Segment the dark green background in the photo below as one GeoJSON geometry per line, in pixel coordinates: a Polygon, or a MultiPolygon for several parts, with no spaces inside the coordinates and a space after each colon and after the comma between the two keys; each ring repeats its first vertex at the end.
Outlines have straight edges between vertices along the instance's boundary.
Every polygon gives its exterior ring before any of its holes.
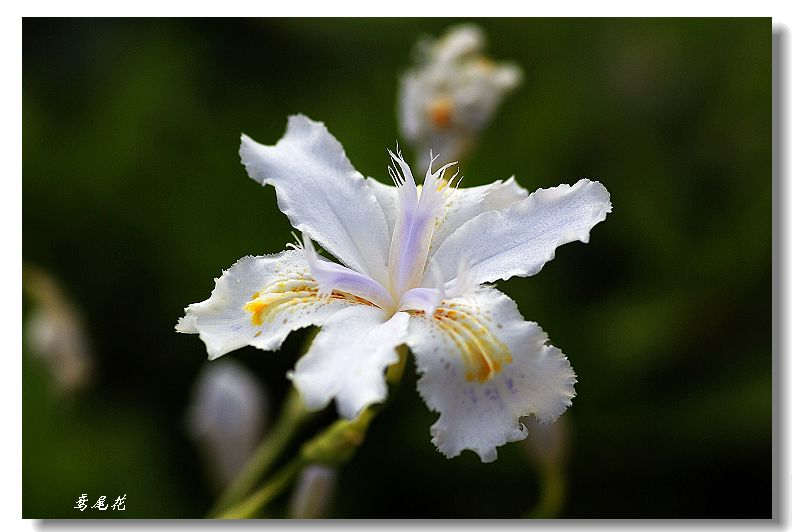
{"type": "MultiPolygon", "coordinates": [[[[478,21],[488,34],[492,56],[522,65],[525,82],[504,104],[472,157],[461,166],[467,187],[514,175],[529,190],[590,177],[602,181],[612,193],[613,213],[593,230],[590,244],[566,244],[538,276],[499,283],[529,320],[537,321],[568,356],[579,377],[578,396],[565,416],[572,430],[565,518],[771,517],[771,25],[769,19],[515,19],[478,21]]],[[[23,259],[56,274],[84,314],[99,366],[94,386],[73,397],[57,396],[40,364],[25,353],[23,377],[23,512],[25,517],[92,517],[71,509],[78,494],[127,493],[127,517],[201,517],[213,499],[183,421],[191,383],[207,357],[199,338],[172,332],[184,305],[207,298],[216,276],[242,255],[277,252],[291,239],[289,221],[277,210],[274,191],[249,180],[237,156],[240,131],[270,145],[282,135],[288,113],[302,112],[327,124],[360,172],[386,180],[387,150],[398,138],[395,114],[397,76],[409,62],[411,46],[423,33],[439,34],[454,21],[394,19],[260,20],[24,20],[23,31],[23,259]]],[[[517,443],[502,447],[497,463],[482,466],[472,452],[448,461],[430,444],[429,427],[435,419],[416,394],[412,365],[394,403],[375,420],[365,446],[341,472],[332,517],[519,517],[537,501],[537,474],[517,443]]],[[[286,389],[285,373],[293,364],[307,333],[301,331],[274,354],[247,348],[229,355],[255,369],[278,405],[286,389]]]]}

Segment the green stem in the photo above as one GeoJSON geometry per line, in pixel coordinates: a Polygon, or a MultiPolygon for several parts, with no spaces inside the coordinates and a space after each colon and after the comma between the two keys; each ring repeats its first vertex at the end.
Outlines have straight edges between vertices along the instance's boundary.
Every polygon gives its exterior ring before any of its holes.
{"type": "Polygon", "coordinates": [[[542,468],[542,485],[540,497],[534,508],[525,515],[524,518],[539,519],[550,519],[558,517],[563,507],[566,491],[566,485],[564,471],[559,467],[547,466],[542,468]]]}
{"type": "Polygon", "coordinates": [[[339,419],[318,435],[304,444],[300,450],[300,454],[306,462],[337,466],[342,464],[351,459],[357,449],[364,441],[368,427],[382,405],[374,405],[362,411],[360,415],[353,420],[339,419]]]}
{"type": "Polygon", "coordinates": [[[259,445],[245,465],[243,469],[226,489],[210,511],[209,516],[216,516],[234,504],[249,493],[267,472],[308,416],[304,409],[298,393],[292,389],[283,406],[279,419],[268,434],[259,445]]]}
{"type": "Polygon", "coordinates": [[[302,468],[305,464],[302,458],[298,457],[285,466],[272,477],[270,481],[265,484],[241,502],[216,516],[221,519],[243,519],[256,517],[257,513],[288,486],[292,479],[302,468]]]}

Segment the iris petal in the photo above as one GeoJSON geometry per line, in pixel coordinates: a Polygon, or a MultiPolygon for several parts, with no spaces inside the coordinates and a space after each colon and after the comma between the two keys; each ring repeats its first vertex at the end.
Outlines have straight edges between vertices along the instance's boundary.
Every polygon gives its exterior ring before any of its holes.
{"type": "Polygon", "coordinates": [[[241,138],[240,157],[251,178],[264,185],[271,184],[276,188],[279,209],[287,215],[294,228],[307,234],[348,267],[384,283],[387,277],[388,230],[382,210],[364,178],[349,162],[341,145],[328,131],[323,123],[313,121],[302,115],[289,116],[287,129],[283,137],[273,146],[261,145],[245,135],[241,138]]]}
{"type": "Polygon", "coordinates": [[[414,315],[411,319],[407,343],[415,357],[419,373],[418,390],[429,408],[441,414],[431,429],[432,441],[445,456],[454,457],[467,448],[476,452],[484,463],[496,460],[498,446],[528,436],[520,421],[521,417],[533,414],[541,421],[553,421],[569,406],[574,395],[575,375],[566,357],[556,348],[547,344],[547,336],[536,323],[524,321],[515,303],[502,293],[492,288],[482,288],[472,294],[447,300],[431,315],[414,315]]]}

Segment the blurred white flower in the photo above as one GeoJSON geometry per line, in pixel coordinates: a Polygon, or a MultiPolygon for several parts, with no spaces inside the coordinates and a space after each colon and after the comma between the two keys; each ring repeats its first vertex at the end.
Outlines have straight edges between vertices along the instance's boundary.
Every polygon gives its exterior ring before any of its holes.
{"type": "Polygon", "coordinates": [[[301,472],[291,497],[289,509],[290,517],[296,519],[319,519],[326,516],[335,488],[337,477],[337,472],[335,468],[317,464],[313,464],[304,468],[301,472]]]}
{"type": "Polygon", "coordinates": [[[285,136],[274,146],[264,146],[243,135],[240,156],[251,178],[275,186],[279,207],[303,235],[303,242],[279,254],[242,258],[218,278],[210,299],[188,306],[176,327],[179,332],[200,334],[211,360],[247,344],[265,350],[277,350],[291,331],[313,325],[323,326],[290,375],[307,408],[318,411],[334,399],[341,416],[352,419],[368,406],[386,399],[385,369],[398,361],[396,348],[406,343],[414,355],[421,375],[417,388],[428,406],[441,415],[430,431],[439,450],[450,458],[472,448],[485,463],[497,458],[496,446],[527,437],[519,418],[532,414],[542,420],[553,421],[571,404],[576,378],[567,359],[536,323],[524,321],[513,300],[486,283],[517,276],[533,276],[553,257],[557,246],[577,240],[588,242],[590,230],[611,211],[610,195],[603,185],[586,179],[529,194],[513,180],[457,190],[455,176],[444,177],[449,165],[427,169],[422,188],[418,188],[410,168],[400,153],[391,153],[393,187],[365,178],[353,168],[338,141],[320,124],[300,115],[290,117],[285,136]],[[343,264],[321,258],[314,249],[313,239],[343,264]]]}
{"type": "Polygon", "coordinates": [[[199,447],[211,481],[217,489],[223,488],[235,477],[259,443],[267,423],[267,397],[263,386],[253,374],[242,365],[230,359],[214,364],[208,364],[201,371],[196,380],[187,414],[188,431],[199,447]]]}
{"type": "Polygon", "coordinates": [[[462,158],[474,144],[480,131],[487,126],[505,95],[519,85],[522,75],[520,68],[513,64],[494,62],[483,54],[485,39],[481,29],[471,23],[451,28],[445,36],[436,39],[426,38],[416,45],[416,64],[401,77],[398,105],[399,120],[402,134],[421,157],[420,166],[428,166],[426,155],[430,149],[441,156],[441,163],[462,158]]]}
{"type": "Polygon", "coordinates": [[[44,269],[25,263],[23,271],[23,288],[30,297],[33,307],[28,317],[25,329],[25,337],[32,355],[42,361],[54,380],[57,390],[66,393],[71,393],[79,390],[90,384],[93,374],[93,358],[81,316],[77,309],[67,296],[57,280],[44,269]]]}

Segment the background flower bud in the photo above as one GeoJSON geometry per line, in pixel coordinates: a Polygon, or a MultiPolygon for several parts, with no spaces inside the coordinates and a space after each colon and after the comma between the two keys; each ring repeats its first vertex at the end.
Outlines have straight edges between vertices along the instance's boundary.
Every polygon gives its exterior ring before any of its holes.
{"type": "Polygon", "coordinates": [[[187,419],[189,433],[199,447],[210,479],[216,489],[221,489],[232,480],[254,450],[267,425],[267,397],[264,387],[256,377],[242,365],[230,359],[224,359],[206,364],[196,380],[187,419]]]}
{"type": "Polygon", "coordinates": [[[91,381],[94,365],[88,339],[84,329],[82,317],[74,304],[68,297],[57,279],[42,268],[25,263],[23,273],[23,285],[25,292],[30,298],[33,306],[25,325],[25,339],[32,355],[43,362],[52,378],[56,389],[63,393],[75,392],[87,386],[91,381]]]}

